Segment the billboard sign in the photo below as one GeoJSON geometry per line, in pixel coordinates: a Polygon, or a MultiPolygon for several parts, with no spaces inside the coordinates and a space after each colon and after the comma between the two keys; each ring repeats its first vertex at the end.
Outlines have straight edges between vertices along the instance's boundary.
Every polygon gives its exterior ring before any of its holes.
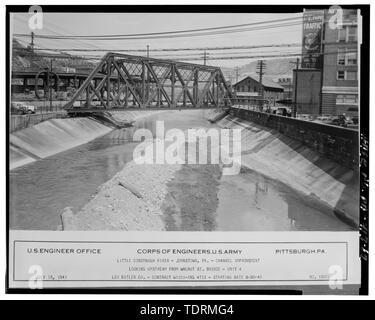
{"type": "Polygon", "coordinates": [[[321,60],[322,38],[323,27],[324,17],[324,11],[305,11],[303,17],[303,27],[302,56],[301,67],[311,69],[321,69],[321,60]]]}

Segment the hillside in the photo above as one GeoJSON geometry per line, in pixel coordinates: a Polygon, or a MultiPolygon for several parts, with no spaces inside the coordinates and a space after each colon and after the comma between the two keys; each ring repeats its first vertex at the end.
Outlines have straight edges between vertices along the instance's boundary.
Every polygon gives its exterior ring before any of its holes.
{"type": "MultiPolygon", "coordinates": [[[[294,64],[290,62],[294,60],[291,58],[284,58],[282,59],[275,59],[265,60],[266,66],[264,77],[271,80],[277,81],[278,78],[283,78],[292,77],[293,73],[294,64]]],[[[257,60],[250,63],[238,67],[238,78],[239,80],[248,75],[252,76],[258,79],[259,75],[256,74],[257,68],[257,60]]],[[[222,68],[223,73],[226,79],[234,84],[236,81],[236,68],[222,68]]]]}
{"type": "Polygon", "coordinates": [[[27,48],[21,44],[17,40],[13,40],[12,63],[12,71],[40,71],[47,67],[49,67],[52,59],[53,61],[53,68],[64,68],[68,67],[77,69],[77,71],[82,70],[88,71],[94,68],[95,64],[90,61],[80,58],[76,56],[71,56],[67,54],[55,53],[51,54],[40,51],[31,52],[31,49],[27,48]]]}

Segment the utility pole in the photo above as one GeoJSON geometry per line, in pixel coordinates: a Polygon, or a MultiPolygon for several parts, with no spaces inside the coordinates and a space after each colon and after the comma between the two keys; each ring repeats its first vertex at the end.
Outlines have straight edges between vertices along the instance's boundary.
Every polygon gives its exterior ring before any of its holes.
{"type": "MultiPolygon", "coordinates": [[[[52,82],[49,78],[48,84],[49,82],[49,91],[50,107],[50,111],[53,111],[52,100],[53,100],[52,97],[52,88],[53,90],[52,83],[52,82]]],[[[49,77],[53,75],[53,59],[50,59],[50,69],[48,77],[49,75],[49,77]]],[[[57,81],[57,79],[54,80],[57,81]]]]}
{"type": "Polygon", "coordinates": [[[239,73],[239,68],[237,65],[236,70],[236,83],[238,83],[239,73]]]}
{"type": "Polygon", "coordinates": [[[289,62],[295,64],[296,64],[295,75],[294,91],[294,95],[293,108],[292,117],[296,118],[297,108],[297,90],[298,78],[299,60],[301,59],[297,58],[296,61],[297,62],[289,62]]]}
{"type": "MultiPolygon", "coordinates": [[[[146,87],[145,100],[148,101],[150,92],[149,93],[150,89],[150,74],[148,69],[146,66],[145,70],[145,74],[144,77],[146,81],[146,87]]],[[[147,45],[147,58],[149,58],[149,45],[147,45]]]]}
{"type": "Polygon", "coordinates": [[[29,48],[30,48],[33,53],[34,53],[34,36],[35,36],[34,32],[31,32],[31,40],[29,48]]]}
{"type": "Polygon", "coordinates": [[[206,65],[207,55],[205,50],[204,52],[204,57],[203,55],[204,61],[204,65],[206,65]]]}
{"type": "Polygon", "coordinates": [[[263,60],[259,60],[257,66],[257,74],[259,74],[260,92],[261,101],[261,105],[263,105],[264,95],[264,89],[262,83],[264,71],[266,67],[266,65],[264,61],[263,60]]]}

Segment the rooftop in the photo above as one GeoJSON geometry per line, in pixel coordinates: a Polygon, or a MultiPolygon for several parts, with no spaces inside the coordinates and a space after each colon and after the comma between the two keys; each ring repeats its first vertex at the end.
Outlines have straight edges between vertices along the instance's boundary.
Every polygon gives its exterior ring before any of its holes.
{"type": "MultiPolygon", "coordinates": [[[[284,90],[284,87],[283,87],[277,83],[273,81],[263,77],[262,84],[264,87],[280,89],[284,90]]],[[[255,78],[248,75],[246,76],[245,76],[241,79],[235,84],[233,85],[235,86],[244,80],[248,78],[249,78],[259,83],[259,81],[255,79],[255,78]]]]}

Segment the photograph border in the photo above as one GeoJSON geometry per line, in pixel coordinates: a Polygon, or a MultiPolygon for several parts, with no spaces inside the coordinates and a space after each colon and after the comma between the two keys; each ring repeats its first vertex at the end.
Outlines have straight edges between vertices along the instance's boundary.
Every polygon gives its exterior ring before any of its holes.
{"type": "MultiPolygon", "coordinates": [[[[9,288],[9,228],[10,224],[9,213],[9,139],[10,95],[11,71],[10,50],[12,49],[10,41],[10,13],[23,12],[28,12],[30,5],[6,5],[6,12],[5,28],[6,54],[6,103],[5,108],[6,124],[5,128],[6,142],[6,262],[6,293],[11,294],[164,294],[207,294],[216,295],[220,294],[283,295],[295,295],[303,294],[303,287],[299,290],[289,289],[287,284],[281,290],[271,289],[265,287],[253,289],[237,287],[183,287],[173,288],[165,286],[153,288],[148,287],[130,288],[61,288],[55,289],[47,288],[40,290],[9,288]]],[[[360,218],[359,231],[360,239],[359,243],[361,266],[361,283],[358,295],[368,295],[369,237],[369,217],[368,213],[369,199],[369,107],[369,71],[370,61],[369,57],[370,49],[370,4],[365,5],[339,5],[344,9],[360,9],[362,17],[362,39],[360,61],[360,102],[359,133],[360,153],[359,157],[360,167],[359,171],[360,177],[360,218]]],[[[142,13],[148,12],[159,13],[232,13],[287,13],[300,12],[304,9],[328,9],[330,5],[305,5],[300,5],[42,5],[43,12],[76,13],[109,13],[113,12],[142,13]]]]}

